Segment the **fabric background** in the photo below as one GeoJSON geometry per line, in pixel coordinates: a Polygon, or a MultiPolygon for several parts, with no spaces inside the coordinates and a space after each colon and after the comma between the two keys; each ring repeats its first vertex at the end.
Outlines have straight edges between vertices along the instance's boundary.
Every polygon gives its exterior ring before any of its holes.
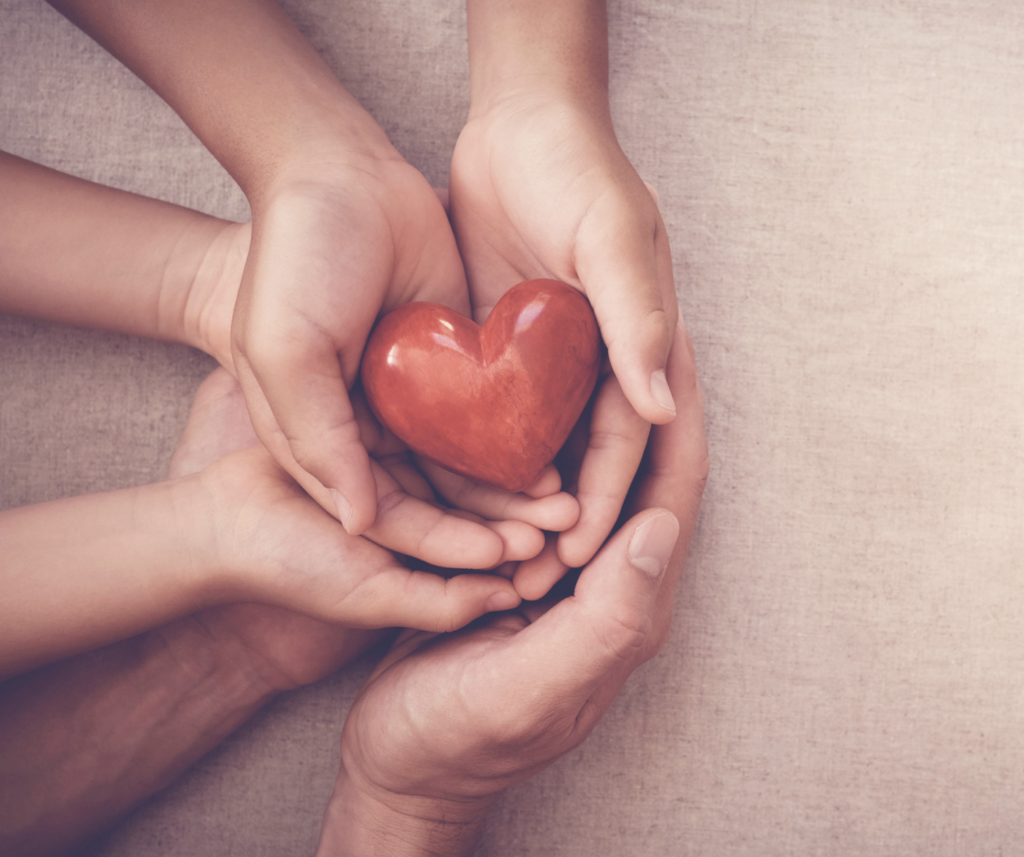
{"type": "MultiPolygon", "coordinates": [[[[712,473],[666,651],[634,676],[589,743],[504,798],[478,851],[479,857],[619,855],[977,855],[1022,853],[1024,777],[1024,371],[1024,6],[1013,0],[774,0],[610,0],[612,100],[621,142],[643,177],[656,186],[673,245],[677,286],[704,383],[712,473]]],[[[0,316],[0,508],[160,479],[178,438],[193,392],[213,362],[184,347],[0,316]]],[[[240,191],[170,110],[132,75],[40,1],[0,0],[0,148],[75,174],[237,219],[248,216],[240,191]]],[[[277,701],[174,785],[86,851],[94,857],[310,855],[335,773],[339,727],[368,664],[277,701]]],[[[468,104],[464,11],[458,0],[289,0],[287,10],[405,155],[436,185],[446,184],[448,159],[468,104]]]]}

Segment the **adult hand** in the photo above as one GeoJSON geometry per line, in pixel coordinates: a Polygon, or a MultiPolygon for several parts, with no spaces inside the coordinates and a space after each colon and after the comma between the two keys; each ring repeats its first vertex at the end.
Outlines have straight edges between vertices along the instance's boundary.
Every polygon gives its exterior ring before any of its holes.
{"type": "Polygon", "coordinates": [[[457,633],[441,637],[414,632],[403,635],[375,671],[352,707],[342,735],[342,766],[324,826],[319,854],[381,853],[458,855],[468,852],[489,807],[503,789],[534,774],[587,737],[630,673],[659,650],[667,639],[674,592],[696,519],[707,470],[701,398],[688,345],[680,332],[669,362],[668,379],[680,410],[674,423],[654,429],[633,502],[641,511],[625,524],[581,573],[573,595],[544,609],[489,617],[457,633]]]}
{"type": "Polygon", "coordinates": [[[452,159],[450,192],[452,218],[469,279],[475,315],[482,321],[504,291],[522,279],[551,276],[580,288],[593,304],[614,374],[604,376],[592,414],[589,443],[575,493],[582,509],[578,524],[558,539],[557,558],[568,567],[583,565],[594,553],[613,527],[643,451],[649,423],[664,424],[675,416],[675,404],[663,372],[678,314],[667,235],[652,190],[644,184],[620,148],[613,129],[607,97],[607,45],[603,10],[586,0],[554,5],[531,1],[508,8],[488,0],[470,0],[469,9],[472,106],[452,159]]]}

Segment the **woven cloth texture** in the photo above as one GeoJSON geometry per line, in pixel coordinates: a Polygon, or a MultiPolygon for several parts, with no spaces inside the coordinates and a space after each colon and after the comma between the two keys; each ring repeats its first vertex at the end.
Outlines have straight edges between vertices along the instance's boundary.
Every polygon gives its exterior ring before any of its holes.
{"type": "MultiPolygon", "coordinates": [[[[1021,853],[1024,771],[1024,5],[1008,0],[860,0],[611,0],[611,100],[620,141],[642,176],[656,187],[673,247],[677,288],[704,384],[712,471],[667,650],[634,675],[589,742],[503,798],[476,853],[482,857],[630,855],[960,855],[1021,853]]],[[[0,508],[147,482],[163,476],[195,389],[213,362],[186,347],[0,316],[0,508]]],[[[77,175],[232,218],[248,217],[241,191],[166,105],[115,60],[40,1],[2,0],[0,4],[0,148],[77,175]]],[[[282,857],[312,854],[335,772],[341,723],[368,665],[278,700],[176,783],[88,849],[91,857],[282,857]]],[[[469,102],[464,9],[458,0],[290,0],[285,8],[408,159],[440,187],[469,102]]]]}

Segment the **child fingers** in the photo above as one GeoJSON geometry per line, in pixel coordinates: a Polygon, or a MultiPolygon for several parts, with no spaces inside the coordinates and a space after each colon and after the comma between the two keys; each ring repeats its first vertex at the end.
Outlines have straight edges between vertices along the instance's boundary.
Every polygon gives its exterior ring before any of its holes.
{"type": "MultiPolygon", "coordinates": [[[[438,494],[453,506],[492,521],[516,520],[547,531],[562,531],[576,524],[579,514],[578,504],[572,496],[563,492],[553,493],[535,498],[524,493],[513,493],[472,481],[425,460],[418,459],[419,465],[438,494]]],[[[539,481],[551,482],[551,476],[545,471],[539,481]]]]}
{"type": "Polygon", "coordinates": [[[578,481],[576,498],[580,507],[579,521],[559,537],[558,548],[559,558],[567,567],[580,567],[587,563],[602,545],[614,527],[643,456],[651,425],[637,414],[627,399],[616,376],[609,376],[602,386],[594,405],[587,448],[584,454],[578,481]]]}

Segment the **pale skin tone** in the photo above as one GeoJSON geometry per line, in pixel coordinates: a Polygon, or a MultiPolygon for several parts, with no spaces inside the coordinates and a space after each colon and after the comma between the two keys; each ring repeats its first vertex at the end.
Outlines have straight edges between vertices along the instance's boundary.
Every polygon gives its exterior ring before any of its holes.
{"type": "MultiPolygon", "coordinates": [[[[55,855],[110,826],[145,798],[164,787],[276,695],[323,678],[373,646],[394,637],[394,631],[368,631],[320,621],[281,608],[252,604],[233,604],[211,608],[125,640],[47,666],[0,685],[0,831],[0,852],[21,855],[55,855]]],[[[218,460],[250,447],[256,442],[236,381],[220,369],[199,388],[180,444],[171,462],[169,478],[182,478],[202,471],[218,460]]]]}
{"type": "Polygon", "coordinates": [[[363,345],[379,312],[413,299],[438,301],[482,320],[501,293],[525,277],[554,276],[583,289],[595,308],[610,356],[577,486],[579,520],[527,570],[525,580],[549,580],[592,557],[611,530],[638,465],[649,425],[671,421],[675,405],[663,374],[677,313],[667,242],[657,207],[616,141],[608,108],[606,26],[603,2],[579,0],[506,4],[483,0],[468,3],[472,101],[470,117],[453,157],[451,194],[454,235],[442,207],[421,175],[400,157],[376,123],[342,86],[277,7],[268,0],[155,0],[130,4],[102,0],[55,0],[52,4],[116,55],[171,104],[244,189],[253,213],[252,244],[232,318],[232,357],[257,433],[274,457],[306,491],[353,533],[366,532],[374,520],[376,483],[350,395],[363,345]]]}
{"type": "Polygon", "coordinates": [[[555,603],[536,603],[518,611],[492,616],[450,635],[409,632],[402,635],[368,681],[349,714],[342,736],[342,765],[323,827],[318,857],[385,855],[403,857],[470,854],[490,808],[503,790],[543,769],[586,738],[632,671],[659,651],[668,636],[674,593],[696,520],[708,466],[701,397],[685,334],[679,330],[666,375],[680,410],[674,423],[654,428],[631,506],[636,512],[582,572],[571,596],[555,603]]]}
{"type": "MultiPolygon", "coordinates": [[[[276,693],[315,681],[390,633],[360,629],[368,624],[454,628],[475,615],[520,600],[505,579],[467,575],[448,583],[432,574],[410,573],[369,540],[350,536],[302,492],[259,446],[236,381],[222,368],[201,387],[167,483],[89,498],[78,498],[0,514],[4,587],[0,675],[23,674],[0,688],[0,763],[5,850],[52,854],[110,824],[140,800],[165,785],[276,693]],[[350,623],[353,628],[270,605],[229,603],[210,607],[150,631],[26,674],[35,665],[152,627],[208,603],[256,596],[350,623]],[[352,584],[370,598],[345,618],[347,597],[333,596],[352,584]],[[220,589],[236,564],[243,593],[220,589]],[[217,530],[215,563],[202,545],[217,530]],[[486,588],[474,594],[463,587],[473,577],[486,588]],[[93,749],[102,747],[105,766],[99,768],[93,749]]],[[[0,310],[183,342],[204,349],[231,367],[230,314],[248,243],[248,227],[85,182],[0,153],[0,310]]],[[[447,530],[442,561],[455,550],[492,550],[496,532],[503,546],[488,562],[525,550],[543,527],[575,501],[549,490],[537,499],[491,491],[462,505],[491,514],[487,525],[441,513],[462,535],[447,530]]],[[[379,426],[366,425],[369,444],[412,491],[430,489],[379,426]]],[[[422,506],[399,499],[391,508],[413,505],[396,529],[415,533],[422,506]]],[[[481,492],[455,479],[446,490],[463,498],[481,492]]],[[[417,536],[425,545],[432,530],[444,533],[437,519],[417,536]]]]}
{"type": "MultiPolygon", "coordinates": [[[[545,541],[541,530],[564,529],[576,521],[576,502],[566,494],[541,490],[536,497],[466,490],[462,480],[450,480],[445,492],[461,499],[459,511],[436,505],[431,488],[398,445],[360,408],[361,433],[371,454],[381,509],[366,538],[351,536],[305,494],[260,445],[222,459],[205,470],[163,483],[91,497],[75,498],[0,513],[0,539],[5,547],[1,575],[5,597],[0,603],[0,675],[8,675],[61,656],[109,642],[208,606],[240,600],[276,604],[354,626],[455,628],[488,609],[504,609],[520,599],[510,583],[500,577],[467,574],[450,579],[405,567],[381,544],[442,568],[505,568],[539,553],[545,541]]],[[[0,310],[186,342],[204,349],[232,367],[229,339],[231,312],[244,264],[248,228],[65,176],[5,154],[0,159],[0,310]]]]}
{"type": "MultiPolygon", "coordinates": [[[[406,634],[378,670],[354,709],[343,738],[343,765],[319,849],[325,854],[467,854],[498,791],[540,769],[584,738],[630,671],[664,642],[671,595],[699,503],[706,463],[691,350],[677,344],[666,372],[677,311],[664,232],[655,202],[618,147],[608,112],[603,3],[469,3],[473,108],[452,162],[452,232],[438,199],[271,2],[232,0],[137,3],[72,0],[55,4],[143,77],[179,112],[244,188],[254,214],[252,228],[174,213],[176,235],[149,233],[145,202],[120,219],[117,249],[155,240],[147,261],[94,279],[104,299],[77,301],[67,277],[104,262],[79,229],[58,236],[75,238],[86,263],[46,269],[40,294],[25,294],[22,263],[45,257],[59,239],[32,246],[34,230],[23,230],[0,257],[0,309],[187,342],[207,350],[236,374],[263,445],[235,450],[166,484],[106,498],[101,521],[73,504],[19,513],[17,531],[37,532],[72,521],[86,540],[102,525],[121,545],[140,519],[163,538],[162,554],[110,553],[85,541],[82,552],[102,580],[121,588],[130,621],[68,621],[70,606],[55,605],[61,632],[41,643],[46,625],[14,627],[7,673],[120,637],[211,604],[256,598],[355,625],[403,624],[434,632],[459,627],[482,612],[543,595],[568,566],[590,561],[611,530],[641,459],[650,423],[659,424],[633,509],[642,509],[586,568],[573,597],[553,607],[510,614],[438,643],[406,634]],[[584,290],[598,313],[612,368],[596,398],[571,508],[552,474],[518,499],[459,486],[439,489],[474,517],[447,514],[430,505],[430,488],[349,396],[364,340],[378,313],[411,299],[442,301],[482,320],[504,289],[531,276],[556,276],[584,290]],[[451,564],[455,544],[465,565],[513,574],[514,590],[498,576],[462,575],[438,591],[436,575],[413,576],[382,548],[421,547],[443,518],[443,557],[423,548],[419,558],[451,564]],[[291,515],[270,552],[251,550],[253,527],[263,537],[268,506],[291,515]],[[433,694],[455,674],[466,676],[467,696],[442,705],[433,694]],[[348,528],[374,540],[344,541],[301,489],[348,528]],[[230,537],[210,556],[201,535],[226,524],[230,537]],[[410,710],[427,712],[423,734],[400,729],[410,710]],[[142,277],[147,305],[117,306],[142,277]],[[521,666],[548,655],[548,682],[521,666]],[[416,579],[426,587],[411,608],[400,600],[416,579]],[[240,495],[251,502],[227,522],[216,510],[237,509],[240,495]],[[523,148],[558,156],[521,162],[523,148]],[[444,796],[424,785],[440,769],[444,796]],[[131,571],[148,569],[136,591],[131,571]],[[539,542],[540,529],[565,535],[539,542]],[[221,37],[237,27],[250,39],[221,37]]],[[[0,707],[23,726],[57,724],[70,705],[97,718],[133,699],[146,709],[146,688],[208,718],[142,720],[117,763],[134,772],[116,795],[94,792],[92,760],[60,747],[68,827],[44,813],[32,834],[67,844],[116,818],[141,797],[161,787],[276,692],[331,670],[374,639],[273,606],[224,604],[105,650],[25,677],[0,707]],[[75,694],[68,689],[69,675],[83,676],[75,694]],[[199,684],[192,663],[209,667],[199,684]]],[[[14,557],[11,575],[30,607],[42,595],[14,557]]],[[[102,616],[113,602],[100,599],[87,612],[102,616]]],[[[55,544],[55,567],[73,549],[55,544]]],[[[223,389],[237,416],[239,392],[223,389]]],[[[53,187],[62,204],[79,193],[53,187]]]]}
{"type": "MultiPolygon", "coordinates": [[[[349,716],[342,740],[344,762],[323,824],[320,855],[460,855],[470,850],[499,791],[541,769],[585,738],[630,672],[665,644],[673,594],[692,531],[707,470],[699,386],[683,361],[673,361],[668,377],[682,406],[679,420],[656,431],[633,503],[644,510],[629,522],[582,575],[574,596],[560,603],[539,603],[452,636],[405,632],[376,669],[349,716]]],[[[209,609],[133,638],[53,664],[0,685],[0,845],[6,854],[56,855],[104,829],[170,782],[275,695],[321,678],[371,647],[394,638],[394,632],[356,630],[264,605],[238,604],[209,609]]],[[[254,437],[235,381],[219,369],[199,390],[169,475],[179,478],[207,469],[211,462],[250,447],[254,437]]]]}

